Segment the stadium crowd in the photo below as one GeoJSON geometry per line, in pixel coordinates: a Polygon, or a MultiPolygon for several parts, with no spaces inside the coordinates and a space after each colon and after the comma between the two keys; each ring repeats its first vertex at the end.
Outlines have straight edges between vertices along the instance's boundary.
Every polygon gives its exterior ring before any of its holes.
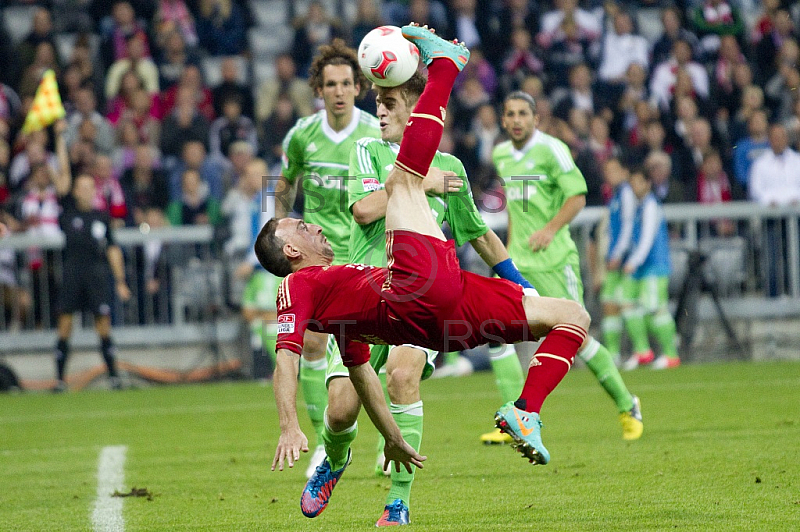
{"type": "MultiPolygon", "coordinates": [[[[480,207],[482,194],[499,186],[491,161],[491,148],[503,138],[497,107],[507,93],[520,89],[536,97],[541,130],[566,141],[588,184],[587,205],[603,205],[611,197],[602,175],[603,163],[613,155],[631,164],[644,164],[660,201],[712,203],[748,198],[769,205],[800,201],[800,165],[790,162],[800,157],[800,46],[800,4],[784,0],[683,0],[679,1],[557,0],[548,3],[523,0],[346,0],[308,3],[304,13],[288,0],[292,43],[270,59],[271,75],[258,77],[252,39],[271,30],[259,25],[256,6],[278,0],[19,0],[6,2],[0,27],[0,218],[12,231],[43,235],[58,230],[56,196],[52,182],[59,170],[52,130],[24,134],[20,130],[44,70],[55,70],[67,115],[65,137],[73,176],[83,172],[94,176],[97,190],[96,207],[107,211],[118,227],[148,225],[232,224],[246,184],[241,178],[253,158],[264,158],[273,176],[279,173],[282,140],[298,118],[322,108],[304,79],[315,48],[340,36],[354,48],[369,30],[383,23],[402,25],[411,20],[431,24],[441,35],[467,43],[473,59],[457,81],[440,149],[462,159],[480,207]],[[33,4],[31,30],[19,40],[12,39],[10,10],[33,4]]],[[[41,268],[41,255],[31,251],[25,257],[3,256],[4,268],[41,268]]],[[[250,240],[233,236],[224,250],[232,256],[244,254],[250,240]]],[[[714,227],[721,236],[735,233],[736,225],[722,222],[714,227]]],[[[357,104],[374,113],[374,93],[357,104]]]]}

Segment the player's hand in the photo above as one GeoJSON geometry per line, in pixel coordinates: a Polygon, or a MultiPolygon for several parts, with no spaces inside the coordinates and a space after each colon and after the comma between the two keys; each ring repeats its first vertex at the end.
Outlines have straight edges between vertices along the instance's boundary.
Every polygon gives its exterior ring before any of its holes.
{"type": "Polygon", "coordinates": [[[274,471],[277,465],[279,470],[283,472],[285,460],[288,466],[293,469],[295,462],[299,460],[301,451],[307,454],[308,450],[308,441],[300,427],[281,433],[275,455],[272,463],[271,470],[274,471]]]}
{"type": "Polygon", "coordinates": [[[131,297],[131,291],[127,285],[124,281],[120,281],[116,283],[116,289],[118,297],[124,302],[127,302],[131,297]]]}
{"type": "Polygon", "coordinates": [[[547,250],[546,249],[552,241],[555,235],[555,233],[546,227],[533,233],[529,239],[529,246],[534,252],[547,250]]]}
{"type": "Polygon", "coordinates": [[[384,469],[387,469],[393,460],[395,463],[395,471],[400,472],[400,464],[404,466],[408,473],[412,473],[412,465],[419,468],[423,468],[422,462],[428,458],[421,455],[414,450],[403,438],[398,443],[393,443],[387,440],[384,449],[385,462],[384,463],[384,469]]]}
{"type": "Polygon", "coordinates": [[[462,179],[457,176],[455,172],[449,171],[444,171],[436,167],[431,167],[423,181],[423,188],[427,194],[444,194],[459,191],[463,185],[462,179]]]}

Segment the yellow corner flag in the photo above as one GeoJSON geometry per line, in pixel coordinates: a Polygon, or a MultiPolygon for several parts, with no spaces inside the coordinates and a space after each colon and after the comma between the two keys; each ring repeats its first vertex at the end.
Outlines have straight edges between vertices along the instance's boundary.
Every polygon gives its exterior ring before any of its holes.
{"type": "Polygon", "coordinates": [[[66,112],[62,103],[54,71],[49,69],[44,74],[36,91],[33,101],[22,128],[22,133],[28,133],[41,130],[53,123],[57,120],[65,116],[66,112]]]}

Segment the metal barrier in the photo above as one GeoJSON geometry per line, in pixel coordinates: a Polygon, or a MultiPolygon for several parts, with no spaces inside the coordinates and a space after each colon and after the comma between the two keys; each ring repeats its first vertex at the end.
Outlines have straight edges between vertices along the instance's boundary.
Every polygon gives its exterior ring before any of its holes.
{"type": "MultiPolygon", "coordinates": [[[[127,281],[133,295],[128,303],[116,302],[113,311],[116,342],[121,346],[173,345],[202,342],[212,337],[220,341],[232,340],[238,333],[239,319],[227,303],[232,301],[229,265],[215,253],[213,231],[210,227],[188,226],[143,231],[127,228],[116,231],[117,240],[125,255],[127,281]]],[[[688,252],[698,250],[706,255],[703,276],[717,287],[725,312],[732,318],[759,318],[800,316],[800,232],[797,227],[800,208],[764,208],[745,201],[717,205],[682,204],[665,206],[665,210],[672,236],[673,275],[671,281],[671,296],[676,297],[688,273],[686,269],[688,252]],[[720,236],[722,226],[734,227],[734,234],[720,236]]],[[[53,348],[57,286],[60,281],[62,237],[36,238],[24,235],[13,235],[0,241],[0,353],[53,348]]],[[[571,225],[585,265],[588,259],[586,247],[594,227],[603,215],[604,208],[594,207],[583,210],[571,225]]],[[[96,341],[90,322],[77,321],[73,342],[77,346],[93,346],[96,341]]],[[[701,298],[698,307],[699,319],[713,317],[716,311],[707,299],[701,298]]],[[[587,270],[585,285],[590,286],[591,280],[587,270]]]]}

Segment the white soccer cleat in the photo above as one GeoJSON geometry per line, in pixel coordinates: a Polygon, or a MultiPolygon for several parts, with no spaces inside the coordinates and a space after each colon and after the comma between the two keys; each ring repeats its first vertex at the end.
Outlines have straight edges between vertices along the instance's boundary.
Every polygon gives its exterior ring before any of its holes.
{"type": "Polygon", "coordinates": [[[325,449],[323,445],[318,445],[315,449],[310,459],[308,467],[306,471],[306,476],[309,480],[315,473],[317,467],[320,466],[327,455],[325,449]]]}

